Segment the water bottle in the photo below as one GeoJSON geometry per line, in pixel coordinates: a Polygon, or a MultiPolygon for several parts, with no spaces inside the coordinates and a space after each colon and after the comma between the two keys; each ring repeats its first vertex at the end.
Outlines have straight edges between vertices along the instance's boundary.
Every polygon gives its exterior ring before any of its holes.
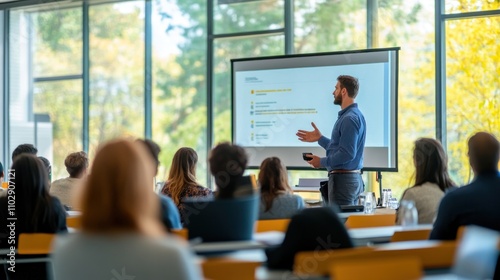
{"type": "Polygon", "coordinates": [[[400,209],[402,217],[401,224],[404,227],[414,227],[418,225],[418,213],[415,204],[412,200],[402,200],[401,203],[400,209]]]}
{"type": "Polygon", "coordinates": [[[373,209],[373,205],[375,202],[373,201],[373,197],[371,193],[367,192],[366,194],[365,192],[364,209],[364,213],[367,214],[371,214],[375,211],[373,209]]]}
{"type": "Polygon", "coordinates": [[[392,197],[392,190],[390,189],[386,189],[386,193],[387,197],[386,202],[387,205],[386,205],[389,209],[390,205],[390,201],[392,197]]]}
{"type": "Polygon", "coordinates": [[[383,207],[387,207],[387,189],[382,189],[382,193],[381,197],[382,197],[381,201],[382,199],[381,204],[382,202],[381,206],[383,207]]]}

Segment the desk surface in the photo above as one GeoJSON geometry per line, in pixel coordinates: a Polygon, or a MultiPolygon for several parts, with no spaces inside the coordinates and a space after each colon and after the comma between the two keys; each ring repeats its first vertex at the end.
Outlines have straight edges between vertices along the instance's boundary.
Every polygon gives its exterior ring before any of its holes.
{"type": "Polygon", "coordinates": [[[427,224],[425,225],[419,225],[415,227],[409,228],[404,228],[401,226],[376,227],[366,228],[348,229],[348,231],[351,238],[355,246],[364,246],[370,243],[380,243],[389,242],[394,232],[399,231],[405,230],[426,229],[432,229],[432,224],[427,224]]]}

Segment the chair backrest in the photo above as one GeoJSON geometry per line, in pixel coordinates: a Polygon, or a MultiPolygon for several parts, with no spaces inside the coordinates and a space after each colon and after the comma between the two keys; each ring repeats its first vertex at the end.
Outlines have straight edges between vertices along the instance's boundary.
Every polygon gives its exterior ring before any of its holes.
{"type": "Polygon", "coordinates": [[[49,254],[51,251],[51,245],[54,238],[56,234],[36,233],[22,233],[19,235],[18,250],[18,254],[22,255],[39,254],[49,254]]]}
{"type": "Polygon", "coordinates": [[[431,229],[419,229],[415,230],[408,230],[396,231],[391,238],[390,242],[412,241],[415,240],[425,240],[429,239],[431,229]]]}
{"type": "Polygon", "coordinates": [[[298,252],[295,256],[294,266],[293,268],[294,274],[301,275],[326,275],[330,272],[331,264],[337,260],[347,257],[352,256],[361,256],[366,253],[375,249],[371,247],[356,247],[354,248],[344,249],[316,251],[298,252]]]}
{"type": "Polygon", "coordinates": [[[379,257],[373,258],[367,257],[363,257],[355,259],[339,260],[333,263],[330,270],[330,275],[332,280],[370,279],[371,280],[400,279],[405,279],[409,280],[416,279],[421,279],[423,274],[420,260],[416,257],[406,256],[404,257],[379,257]]]}
{"type": "Polygon", "coordinates": [[[252,238],[255,221],[257,220],[260,195],[249,195],[249,196],[230,199],[218,199],[214,200],[205,198],[187,199],[182,202],[184,206],[184,221],[188,230],[189,239],[200,237],[203,242],[234,241],[251,240],[252,238]]]}
{"type": "Polygon", "coordinates": [[[331,265],[341,260],[351,260],[355,261],[360,258],[379,258],[392,257],[397,258],[410,256],[418,258],[421,264],[424,269],[443,268],[448,268],[452,267],[454,261],[455,253],[457,246],[455,241],[432,241],[426,240],[424,241],[414,241],[391,243],[382,246],[372,247],[359,247],[348,249],[324,251],[314,251],[297,253],[295,257],[294,273],[298,274],[313,275],[325,275],[329,273],[331,265]]]}
{"type": "Polygon", "coordinates": [[[209,279],[218,280],[231,280],[235,279],[244,280],[252,280],[256,279],[255,276],[255,269],[261,265],[261,263],[256,261],[249,261],[233,259],[225,258],[210,258],[203,261],[201,265],[202,267],[204,277],[209,279]]]}
{"type": "Polygon", "coordinates": [[[185,228],[181,228],[183,229],[172,229],[171,232],[172,234],[177,236],[181,238],[181,239],[188,240],[188,230],[185,228]]]}
{"type": "Polygon", "coordinates": [[[81,216],[70,216],[66,217],[66,223],[67,227],[71,228],[80,229],[81,229],[81,216]]]}
{"type": "Polygon", "coordinates": [[[289,222],[290,224],[290,219],[274,219],[270,220],[260,220],[256,221],[256,230],[254,230],[258,233],[262,232],[275,231],[286,232],[289,222]]]}
{"type": "Polygon", "coordinates": [[[375,214],[373,215],[352,215],[348,217],[346,223],[345,221],[345,225],[348,229],[357,228],[377,227],[388,226],[395,226],[395,220],[396,214],[375,214]]]}

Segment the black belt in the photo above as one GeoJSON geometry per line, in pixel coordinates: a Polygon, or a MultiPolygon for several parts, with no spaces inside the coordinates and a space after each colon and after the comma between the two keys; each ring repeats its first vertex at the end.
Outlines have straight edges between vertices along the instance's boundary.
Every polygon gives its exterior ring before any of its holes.
{"type": "Polygon", "coordinates": [[[333,170],[328,173],[330,174],[361,174],[361,170],[333,170]]]}

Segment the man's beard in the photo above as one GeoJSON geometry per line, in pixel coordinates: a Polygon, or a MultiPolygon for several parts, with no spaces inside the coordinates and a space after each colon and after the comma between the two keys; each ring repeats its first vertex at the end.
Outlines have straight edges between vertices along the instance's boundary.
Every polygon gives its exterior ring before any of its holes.
{"type": "Polygon", "coordinates": [[[336,105],[341,105],[342,103],[342,95],[338,94],[340,95],[337,95],[337,97],[334,97],[334,99],[333,103],[336,105]]]}

